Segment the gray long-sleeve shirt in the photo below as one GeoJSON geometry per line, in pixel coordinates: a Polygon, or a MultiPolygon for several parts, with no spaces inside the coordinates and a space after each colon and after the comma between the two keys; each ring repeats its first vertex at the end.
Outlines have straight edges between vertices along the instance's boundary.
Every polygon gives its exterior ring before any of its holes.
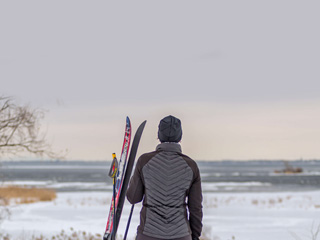
{"type": "Polygon", "coordinates": [[[134,204],[143,200],[143,206],[140,215],[140,224],[137,232],[150,237],[161,239],[176,239],[191,235],[193,239],[198,239],[201,234],[202,226],[202,201],[201,180],[199,170],[196,163],[190,158],[182,153],[180,144],[174,143],[162,143],[157,146],[156,151],[142,155],[138,160],[135,170],[130,182],[127,192],[127,197],[130,203],[134,204]]]}

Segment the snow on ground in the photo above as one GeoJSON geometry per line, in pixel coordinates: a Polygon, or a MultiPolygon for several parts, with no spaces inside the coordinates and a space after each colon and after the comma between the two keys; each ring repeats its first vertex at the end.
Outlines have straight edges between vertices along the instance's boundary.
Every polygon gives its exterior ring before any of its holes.
{"type": "MultiPolygon", "coordinates": [[[[259,193],[204,193],[204,234],[208,239],[219,240],[294,240],[299,238],[304,239],[310,239],[313,226],[313,233],[320,224],[320,191],[303,192],[259,193]]],[[[94,234],[103,234],[110,205],[111,197],[111,192],[68,192],[57,194],[57,199],[52,202],[44,202],[11,206],[11,218],[3,221],[0,227],[0,232],[9,234],[14,239],[27,239],[34,235],[42,235],[49,237],[59,233],[64,229],[67,233],[72,227],[75,231],[79,230],[94,234]]],[[[129,239],[134,239],[137,226],[139,222],[139,210],[142,205],[136,205],[129,233],[129,239]]],[[[123,212],[118,233],[123,235],[131,206],[126,202],[123,212]]]]}
{"type": "Polygon", "coordinates": [[[209,239],[220,240],[234,239],[239,240],[295,240],[297,236],[303,239],[310,239],[311,231],[313,225],[313,233],[320,224],[320,190],[313,192],[304,192],[262,193],[226,193],[206,194],[204,200],[204,222],[205,232],[209,239]]]}

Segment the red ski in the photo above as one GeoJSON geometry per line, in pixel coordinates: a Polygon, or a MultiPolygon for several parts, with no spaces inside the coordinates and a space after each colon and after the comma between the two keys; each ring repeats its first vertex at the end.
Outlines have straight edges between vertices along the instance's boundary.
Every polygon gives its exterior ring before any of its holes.
{"type": "Polygon", "coordinates": [[[130,120],[127,116],[126,120],[126,124],[124,140],[123,144],[122,151],[118,165],[118,171],[116,176],[115,189],[115,198],[116,199],[112,198],[109,214],[107,221],[106,230],[105,229],[104,239],[111,239],[111,237],[113,229],[114,210],[116,209],[118,204],[124,177],[126,170],[127,158],[129,150],[130,145],[131,133],[131,125],[130,120]],[[115,205],[114,207],[114,203],[115,201],[115,205]]]}

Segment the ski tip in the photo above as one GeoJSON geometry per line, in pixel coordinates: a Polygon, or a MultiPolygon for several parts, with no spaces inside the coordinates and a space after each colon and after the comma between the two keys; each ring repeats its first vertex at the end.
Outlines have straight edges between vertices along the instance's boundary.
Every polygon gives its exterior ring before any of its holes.
{"type": "Polygon", "coordinates": [[[143,121],[139,127],[139,128],[143,127],[143,129],[146,124],[147,120],[146,120],[144,121],[143,121]]]}
{"type": "Polygon", "coordinates": [[[131,122],[129,117],[127,115],[126,120],[126,126],[129,127],[131,126],[131,122]]]}

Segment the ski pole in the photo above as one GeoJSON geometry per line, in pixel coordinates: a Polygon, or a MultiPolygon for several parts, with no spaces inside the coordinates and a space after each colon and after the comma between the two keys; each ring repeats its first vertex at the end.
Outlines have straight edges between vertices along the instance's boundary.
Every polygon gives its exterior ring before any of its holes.
{"type": "MultiPolygon", "coordinates": [[[[109,175],[112,179],[113,177],[113,211],[114,209],[113,218],[113,227],[116,217],[116,210],[115,206],[116,202],[116,194],[115,190],[116,184],[116,177],[118,169],[118,163],[115,152],[114,154],[113,152],[112,157],[113,155],[113,159],[110,170],[109,171],[109,175]]],[[[115,235],[113,230],[112,233],[111,240],[115,240],[115,235]]]]}
{"type": "Polygon", "coordinates": [[[134,204],[132,204],[131,210],[129,216],[127,225],[124,237],[124,240],[126,240],[128,231],[129,229],[130,224],[132,215],[133,213],[134,208],[134,204]]]}

